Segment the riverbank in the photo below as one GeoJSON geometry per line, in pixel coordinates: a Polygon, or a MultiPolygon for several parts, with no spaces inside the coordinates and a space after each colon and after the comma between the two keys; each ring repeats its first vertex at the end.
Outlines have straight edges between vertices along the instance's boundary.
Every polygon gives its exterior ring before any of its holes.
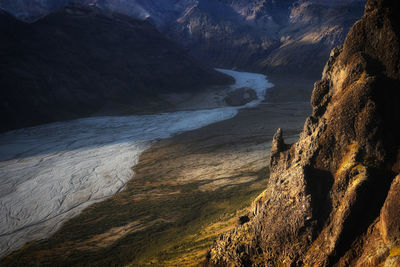
{"type": "Polygon", "coordinates": [[[244,213],[251,202],[265,187],[267,180],[267,169],[268,153],[273,135],[278,127],[283,127],[288,142],[295,140],[310,110],[308,102],[294,102],[290,103],[263,103],[256,107],[242,110],[233,118],[213,124],[160,141],[143,153],[134,169],[136,175],[127,185],[125,190],[104,201],[91,206],[78,216],[69,221],[48,240],[32,242],[3,260],[10,266],[17,263],[48,262],[63,265],[72,264],[78,262],[83,265],[89,264],[148,264],[152,262],[158,265],[167,265],[195,263],[204,258],[205,251],[218,234],[231,227],[239,214],[244,213]]]}
{"type": "Polygon", "coordinates": [[[290,74],[286,75],[282,74],[269,74],[268,79],[274,86],[268,90],[265,97],[267,102],[274,103],[297,102],[309,102],[311,97],[312,92],[314,87],[314,83],[320,79],[320,76],[314,76],[316,78],[304,77],[297,75],[290,74]]]}
{"type": "Polygon", "coordinates": [[[0,135],[0,215],[0,256],[18,248],[27,242],[48,237],[53,233],[67,220],[75,216],[91,204],[101,201],[124,189],[126,184],[134,176],[131,167],[137,164],[140,154],[147,149],[158,140],[168,138],[176,134],[192,130],[236,116],[240,109],[257,105],[261,101],[269,84],[264,75],[225,70],[237,80],[231,90],[245,86],[251,86],[260,98],[240,107],[221,107],[210,109],[178,111],[151,115],[143,115],[104,117],[94,117],[45,125],[8,132],[0,135]]]}

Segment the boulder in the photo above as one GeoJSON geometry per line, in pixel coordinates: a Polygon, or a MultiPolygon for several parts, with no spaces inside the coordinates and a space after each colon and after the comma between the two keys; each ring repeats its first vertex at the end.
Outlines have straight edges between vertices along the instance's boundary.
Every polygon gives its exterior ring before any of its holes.
{"type": "Polygon", "coordinates": [[[248,87],[243,87],[229,93],[225,98],[226,103],[231,106],[241,106],[246,104],[254,100],[258,99],[257,94],[254,90],[248,87]]]}

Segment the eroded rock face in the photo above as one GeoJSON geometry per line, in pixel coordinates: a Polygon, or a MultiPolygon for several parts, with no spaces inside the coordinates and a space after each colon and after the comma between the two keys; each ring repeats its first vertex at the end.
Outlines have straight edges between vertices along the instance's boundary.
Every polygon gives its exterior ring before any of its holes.
{"type": "Polygon", "coordinates": [[[267,189],[255,202],[253,215],[249,222],[220,237],[211,249],[207,259],[210,264],[253,266],[276,265],[325,266],[337,264],[341,266],[367,266],[381,264],[392,266],[400,263],[400,226],[398,215],[400,205],[398,155],[400,144],[395,127],[400,124],[400,80],[400,26],[395,17],[400,10],[399,2],[384,0],[369,0],[363,18],[355,24],[349,33],[343,46],[333,50],[320,81],[316,83],[311,101],[314,112],[306,121],[299,141],[287,149],[282,149],[284,143],[280,130],[274,139],[275,152],[271,154],[271,175],[267,189]]]}

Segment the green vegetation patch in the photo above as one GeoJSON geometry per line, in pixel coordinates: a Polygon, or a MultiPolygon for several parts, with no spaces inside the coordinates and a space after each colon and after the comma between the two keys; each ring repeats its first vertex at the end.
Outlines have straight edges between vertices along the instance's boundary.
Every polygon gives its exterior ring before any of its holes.
{"type": "MultiPolygon", "coordinates": [[[[33,266],[122,266],[129,265],[134,266],[151,264],[160,265],[174,265],[178,264],[195,265],[204,260],[206,251],[218,234],[234,226],[235,219],[239,216],[240,211],[250,206],[252,201],[265,189],[268,172],[266,168],[251,175],[257,175],[257,179],[250,182],[237,185],[228,185],[212,191],[199,191],[198,187],[211,181],[200,181],[179,185],[148,186],[145,190],[130,182],[126,190],[105,201],[90,206],[79,215],[65,223],[60,230],[48,239],[29,243],[22,248],[3,259],[0,265],[5,266],[20,266],[24,265],[33,266]],[[157,194],[151,193],[157,189],[157,194]]],[[[147,177],[147,183],[152,181],[147,177]]]]}

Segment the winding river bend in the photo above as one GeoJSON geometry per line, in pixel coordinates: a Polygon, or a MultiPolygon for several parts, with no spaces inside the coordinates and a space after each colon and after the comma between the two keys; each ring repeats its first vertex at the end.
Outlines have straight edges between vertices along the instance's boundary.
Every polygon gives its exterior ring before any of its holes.
{"type": "Polygon", "coordinates": [[[191,111],[183,111],[153,115],[141,115],[114,117],[95,117],[50,124],[8,132],[0,135],[0,257],[20,247],[27,242],[47,237],[56,231],[63,222],[76,215],[89,205],[102,200],[122,190],[127,182],[133,175],[131,167],[137,164],[140,154],[158,140],[186,131],[197,129],[213,123],[234,117],[239,109],[256,106],[263,100],[267,88],[272,86],[264,75],[226,70],[219,70],[234,77],[236,81],[231,90],[247,86],[255,90],[259,99],[239,107],[228,107],[191,111]]]}

